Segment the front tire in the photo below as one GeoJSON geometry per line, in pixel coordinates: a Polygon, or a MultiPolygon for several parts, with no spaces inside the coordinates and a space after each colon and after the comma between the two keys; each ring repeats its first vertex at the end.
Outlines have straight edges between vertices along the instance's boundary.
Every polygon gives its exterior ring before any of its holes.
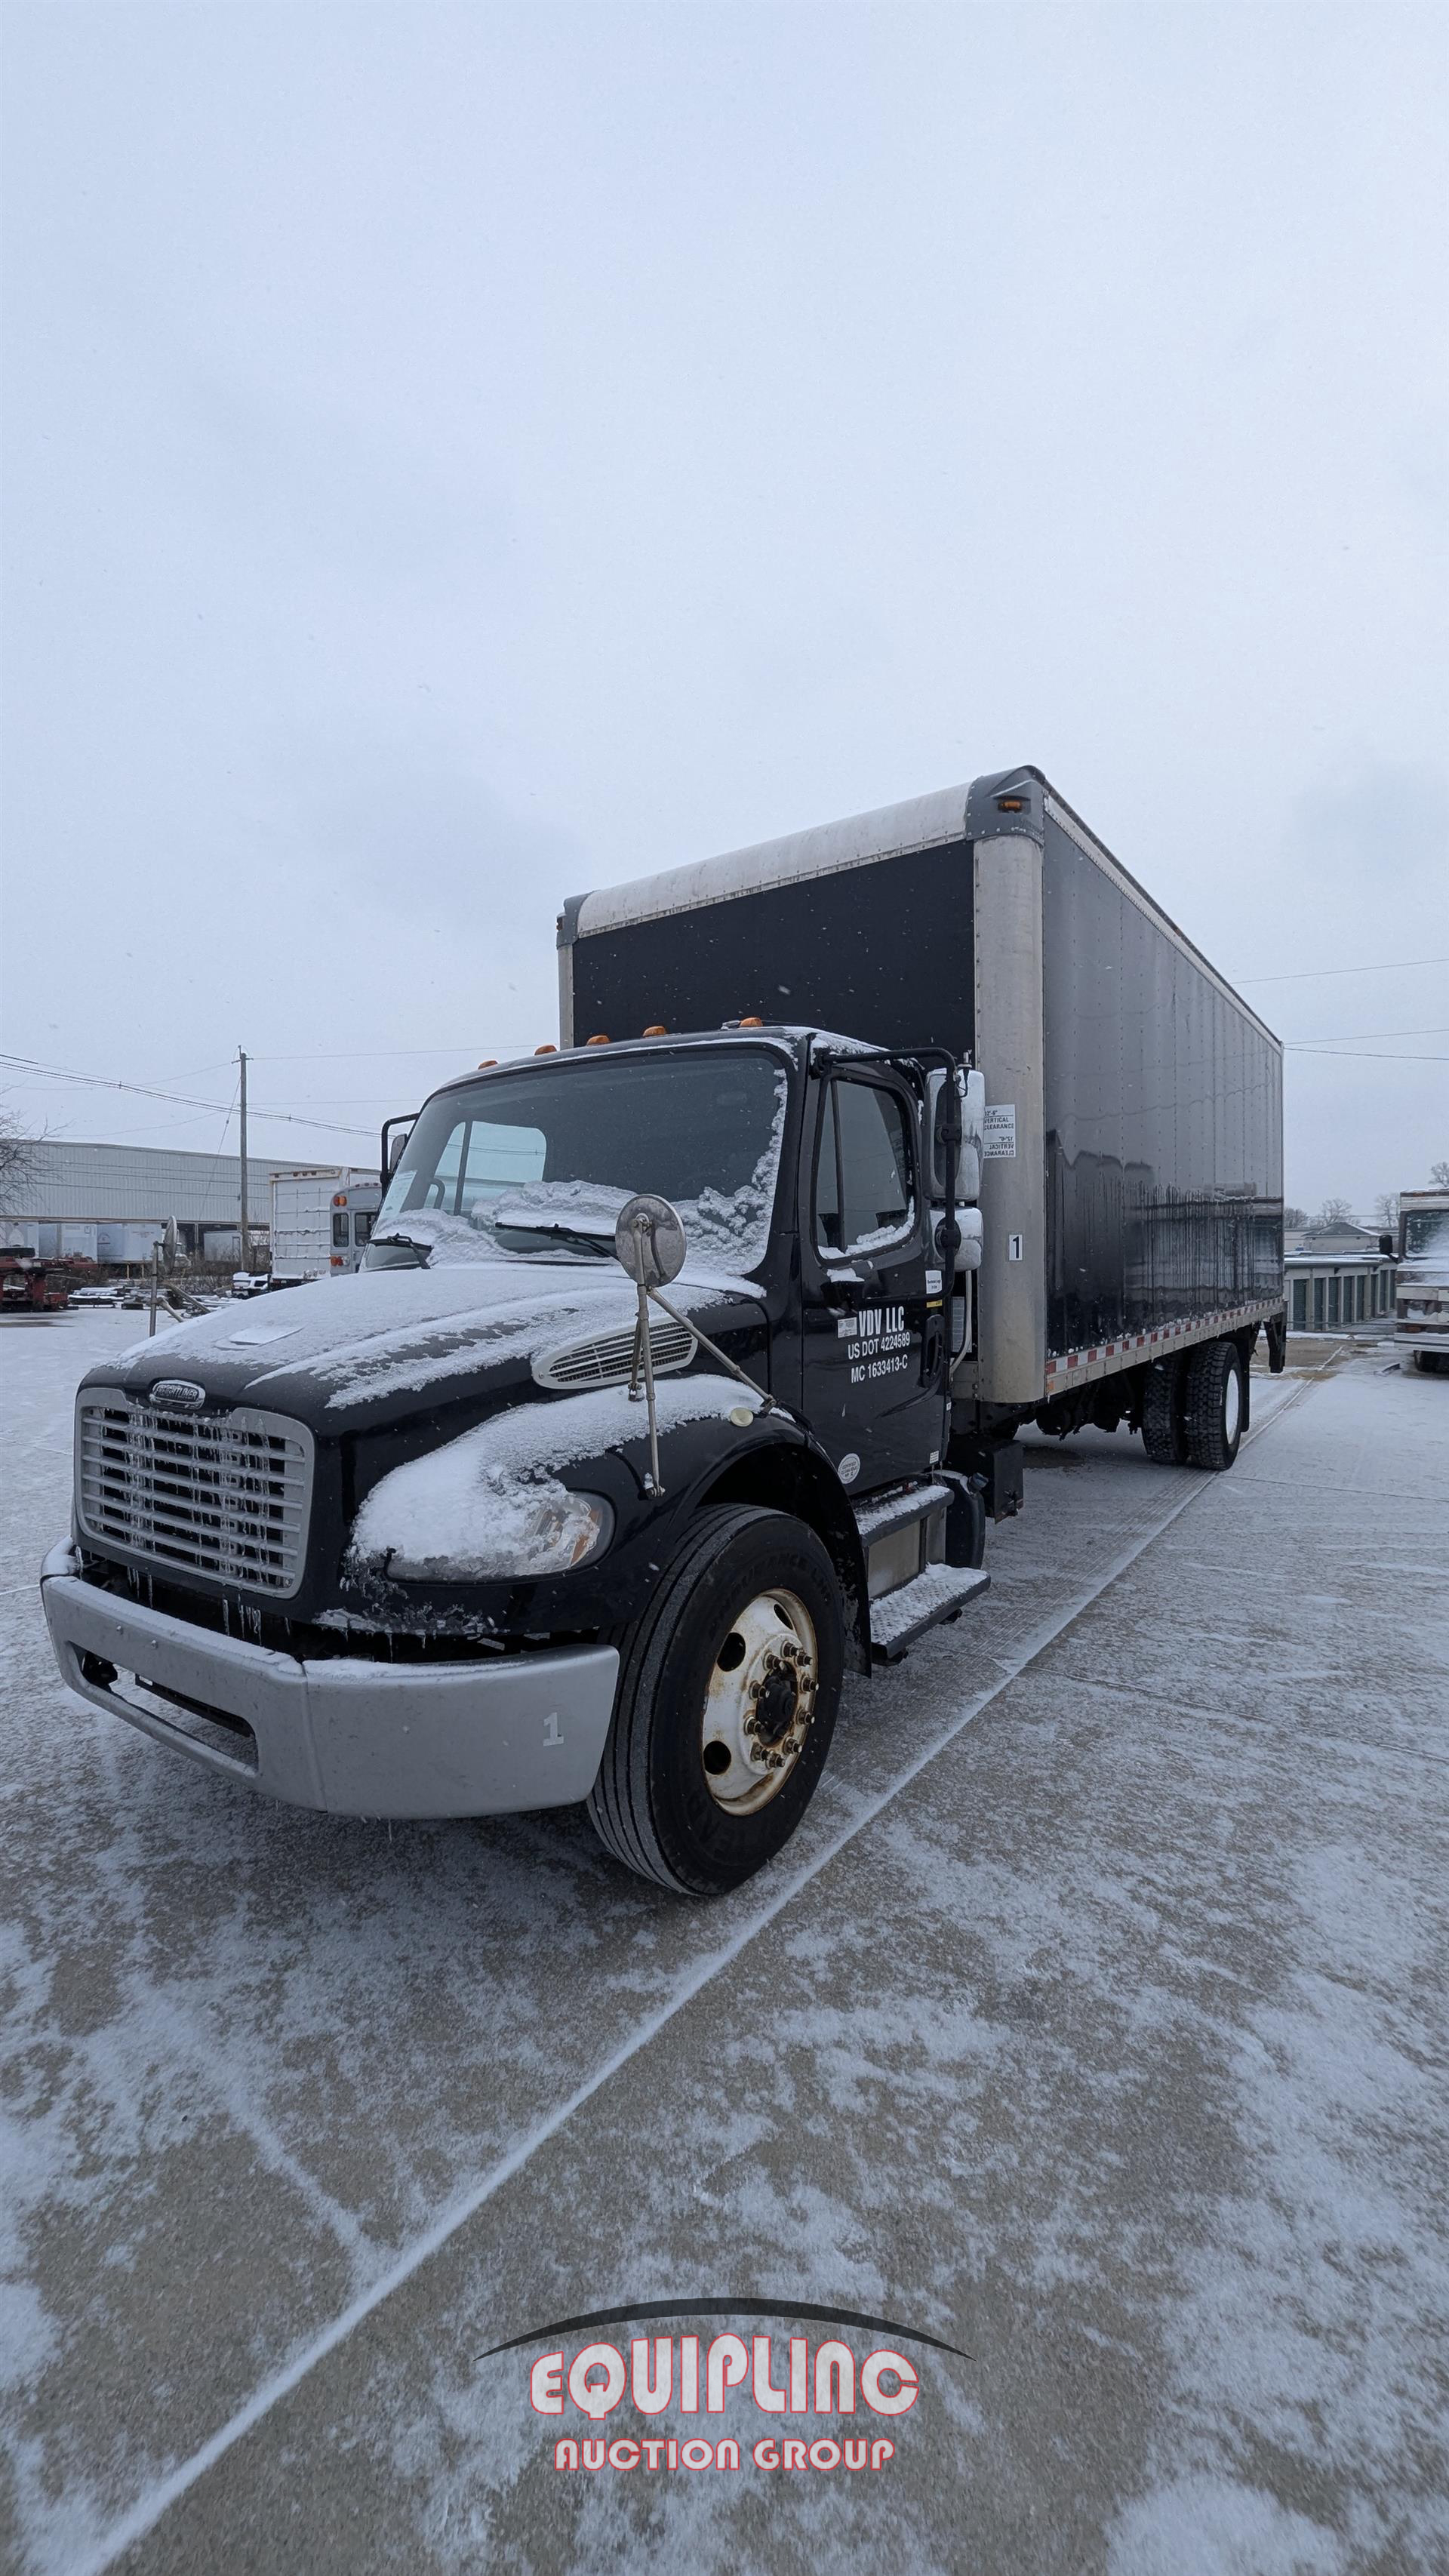
{"type": "Polygon", "coordinates": [[[713,1507],[698,1514],[625,1648],[615,1709],[588,1808],[595,1829],[613,1856],[640,1875],[670,1889],[695,1894],[725,1893],[759,1870],[790,1838],[814,1793],[833,1734],[844,1670],[844,1612],[831,1557],[812,1530],[790,1515],[751,1507],[713,1507]]]}
{"type": "Polygon", "coordinates": [[[1190,1355],[1186,1383],[1185,1420],[1188,1457],[1193,1466],[1210,1471],[1225,1472],[1235,1461],[1241,1441],[1244,1410],[1243,1360],[1235,1343],[1221,1339],[1198,1346],[1190,1355]]]}

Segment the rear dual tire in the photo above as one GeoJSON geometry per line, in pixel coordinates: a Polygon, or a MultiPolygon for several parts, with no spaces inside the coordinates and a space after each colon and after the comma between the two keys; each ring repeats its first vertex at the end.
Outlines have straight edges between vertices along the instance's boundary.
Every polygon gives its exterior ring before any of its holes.
{"type": "Polygon", "coordinates": [[[1246,1407],[1242,1355],[1235,1341],[1214,1340],[1154,1363],[1147,1374],[1142,1407],[1142,1434],[1148,1457],[1161,1465],[1189,1464],[1209,1472],[1225,1472],[1234,1464],[1241,1442],[1246,1407]]]}
{"type": "Polygon", "coordinates": [[[1233,1466],[1241,1441],[1244,1412],[1243,1360],[1236,1343],[1221,1339],[1195,1348],[1188,1361],[1184,1411],[1188,1461],[1200,1469],[1222,1473],[1233,1466]]]}
{"type": "Polygon", "coordinates": [[[1152,1462],[1171,1466],[1186,1463],[1188,1455],[1184,1414],[1185,1355],[1179,1353],[1154,1362],[1147,1372],[1142,1405],[1142,1435],[1147,1455],[1152,1462]]]}

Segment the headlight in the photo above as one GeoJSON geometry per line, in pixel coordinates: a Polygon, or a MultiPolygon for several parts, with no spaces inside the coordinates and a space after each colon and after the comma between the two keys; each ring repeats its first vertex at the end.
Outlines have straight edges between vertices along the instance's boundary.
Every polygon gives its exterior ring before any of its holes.
{"type": "Polygon", "coordinates": [[[568,1489],[551,1477],[517,1481],[496,1465],[479,1468],[461,1443],[393,1470],[367,1495],[354,1525],[351,1554],[354,1565],[405,1581],[483,1581],[537,1578],[566,1572],[590,1562],[606,1549],[614,1530],[614,1509],[604,1498],[568,1489]]]}

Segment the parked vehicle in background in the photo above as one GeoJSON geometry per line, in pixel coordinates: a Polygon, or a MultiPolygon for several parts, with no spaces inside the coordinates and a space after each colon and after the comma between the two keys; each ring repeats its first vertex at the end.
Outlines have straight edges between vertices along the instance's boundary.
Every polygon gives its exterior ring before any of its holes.
{"type": "Polygon", "coordinates": [[[1427,1374],[1449,1370],[1449,1191],[1435,1190],[1401,1192],[1400,1198],[1395,1337],[1411,1365],[1427,1374]]]}
{"type": "Polygon", "coordinates": [[[359,1267],[383,1193],[376,1170],[347,1167],[318,1167],[273,1175],[271,1186],[271,1285],[293,1284],[350,1273],[359,1267]]]}
{"type": "Polygon", "coordinates": [[[0,1313],[61,1312],[96,1278],[94,1263],[87,1261],[43,1260],[33,1246],[0,1246],[0,1313]]]}
{"type": "Polygon", "coordinates": [[[72,1290],[68,1302],[72,1305],[102,1304],[114,1306],[118,1302],[119,1290],[115,1284],[84,1285],[72,1290]]]}
{"type": "MultiPolygon", "coordinates": [[[[1022,770],[571,901],[560,923],[561,1045],[445,1083],[381,1157],[390,1177],[361,1276],[298,1288],[277,1314],[207,1317],[94,1369],[78,1391],[74,1534],[47,1559],[41,1583],[59,1665],[71,1688],[228,1779],[301,1804],[373,1817],[495,1813],[583,1801],[611,1853],[666,1888],[718,1893],[749,1877],[795,1830],[825,1764],[845,1670],[869,1672],[984,1595],[987,1525],[1021,1508],[1020,1428],[1133,1427],[1157,1462],[1230,1469],[1248,1419],[1250,1353],[1265,1328],[1273,1368],[1284,1364],[1280,1043],[1035,770],[1022,770]]],[[[314,1218],[353,1210],[347,1176],[312,1174],[314,1218]]]]}

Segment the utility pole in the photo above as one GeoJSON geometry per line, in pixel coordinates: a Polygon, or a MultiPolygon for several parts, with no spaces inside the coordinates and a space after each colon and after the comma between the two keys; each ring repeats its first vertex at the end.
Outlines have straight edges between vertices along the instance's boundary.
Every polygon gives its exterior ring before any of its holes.
{"type": "Polygon", "coordinates": [[[248,1189],[248,1138],[247,1059],[245,1051],[238,1049],[239,1077],[240,1211],[240,1242],[241,1268],[250,1276],[251,1267],[248,1189]]]}

